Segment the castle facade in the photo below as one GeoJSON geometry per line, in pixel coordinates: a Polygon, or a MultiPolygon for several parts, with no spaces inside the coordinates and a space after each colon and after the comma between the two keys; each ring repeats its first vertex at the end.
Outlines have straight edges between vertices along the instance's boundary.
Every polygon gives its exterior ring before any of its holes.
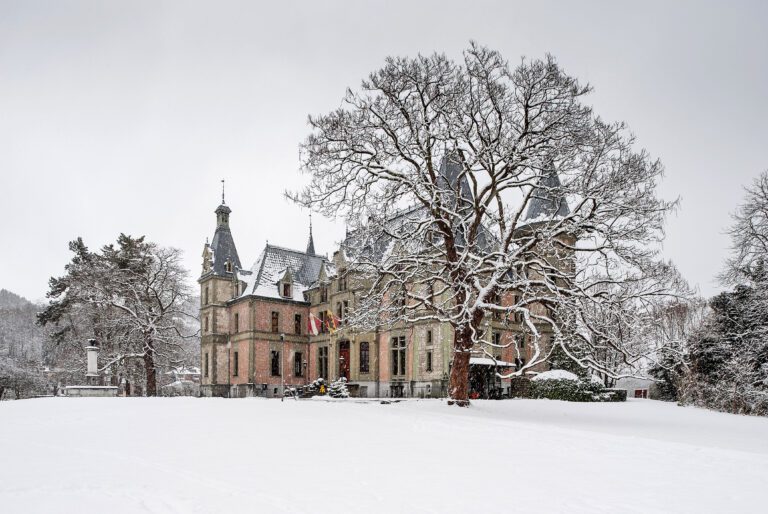
{"type": "MultiPolygon", "coordinates": [[[[310,224],[309,242],[304,250],[295,250],[267,244],[251,269],[242,268],[230,226],[230,210],[223,199],[216,211],[216,228],[212,241],[204,246],[202,274],[199,279],[201,298],[201,391],[204,396],[242,397],[253,396],[280,397],[286,388],[306,385],[320,377],[331,381],[345,376],[352,397],[446,397],[455,334],[448,323],[426,322],[383,326],[372,331],[361,332],[347,323],[347,312],[355,307],[360,292],[352,288],[344,251],[335,251],[330,259],[316,253],[310,224]]],[[[505,321],[493,315],[487,315],[484,330],[494,344],[477,350],[470,360],[470,384],[473,397],[497,397],[514,394],[515,381],[498,378],[497,374],[516,370],[530,360],[533,349],[520,317],[505,321]]],[[[530,205],[529,213],[533,216],[564,207],[546,199],[530,205]]],[[[545,345],[552,334],[548,326],[538,327],[545,345]]],[[[513,306],[517,300],[509,293],[500,301],[513,306]]],[[[525,371],[542,371],[545,366],[540,365],[525,371]]]]}

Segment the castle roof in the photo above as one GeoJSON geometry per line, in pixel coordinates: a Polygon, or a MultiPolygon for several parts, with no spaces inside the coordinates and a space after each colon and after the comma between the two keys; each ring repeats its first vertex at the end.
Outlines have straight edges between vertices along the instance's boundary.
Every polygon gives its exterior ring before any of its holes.
{"type": "MultiPolygon", "coordinates": [[[[401,209],[389,216],[383,224],[381,232],[377,234],[362,234],[358,231],[354,231],[348,234],[342,244],[342,248],[347,256],[350,251],[358,254],[353,257],[379,262],[387,256],[389,252],[393,250],[393,239],[389,232],[394,232],[406,225],[421,223],[427,216],[427,211],[421,204],[401,209]],[[364,236],[367,240],[363,241],[364,236]]],[[[451,203],[449,207],[460,213],[473,206],[474,199],[467,176],[463,171],[461,156],[457,153],[444,155],[441,161],[437,182],[439,190],[445,201],[451,203]]],[[[480,226],[477,242],[482,251],[486,251],[492,246],[493,236],[485,226],[480,226]]],[[[465,244],[466,238],[461,225],[457,223],[454,227],[456,242],[459,247],[465,244]]],[[[414,241],[413,244],[422,244],[414,241]]]]}
{"type": "Polygon", "coordinates": [[[528,222],[543,220],[549,220],[555,218],[567,216],[570,212],[569,208],[566,201],[560,180],[556,171],[552,168],[550,172],[540,178],[538,184],[534,190],[527,210],[523,219],[528,222]]]}
{"type": "Polygon", "coordinates": [[[242,267],[231,231],[229,227],[228,216],[232,209],[222,203],[216,210],[218,221],[215,233],[210,246],[213,255],[211,272],[217,276],[232,276],[231,272],[227,272],[226,263],[229,260],[232,266],[232,270],[242,267]]]}
{"type": "Polygon", "coordinates": [[[330,264],[325,257],[273,245],[267,244],[249,273],[238,273],[238,279],[246,283],[242,296],[252,295],[262,297],[278,299],[284,299],[278,287],[278,283],[288,272],[292,282],[292,296],[291,300],[305,302],[304,293],[311,285],[317,281],[323,262],[327,268],[330,264]]]}

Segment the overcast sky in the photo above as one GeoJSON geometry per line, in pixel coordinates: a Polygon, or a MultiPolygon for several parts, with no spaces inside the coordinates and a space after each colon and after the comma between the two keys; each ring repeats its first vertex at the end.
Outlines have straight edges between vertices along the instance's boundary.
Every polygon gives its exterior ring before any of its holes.
{"type": "MultiPolygon", "coordinates": [[[[742,199],[742,188],[768,166],[768,29],[768,2],[415,2],[255,2],[0,0],[0,228],[4,243],[0,256],[0,286],[32,299],[44,297],[49,276],[61,274],[70,257],[66,243],[80,235],[93,249],[111,241],[122,231],[183,249],[194,279],[200,272],[202,245],[213,233],[221,178],[226,178],[233,233],[243,265],[251,266],[266,242],[301,249],[305,247],[309,214],[283,199],[282,192],[303,183],[298,170],[298,143],[308,134],[306,115],[326,112],[338,106],[345,90],[382,65],[385,56],[443,52],[456,58],[471,38],[499,50],[510,61],[552,53],[569,73],[596,87],[589,100],[604,119],[626,121],[644,147],[666,164],[661,196],[682,199],[679,211],[669,219],[664,252],[706,296],[720,290],[714,279],[727,253],[729,215],[742,199]]],[[[316,250],[331,253],[344,231],[343,224],[315,217],[316,250]]]]}

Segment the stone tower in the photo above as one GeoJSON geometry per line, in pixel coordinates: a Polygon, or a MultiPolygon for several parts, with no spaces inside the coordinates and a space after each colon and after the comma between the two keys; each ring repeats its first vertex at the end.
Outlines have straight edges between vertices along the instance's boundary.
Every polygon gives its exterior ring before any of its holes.
{"type": "MultiPolygon", "coordinates": [[[[546,231],[552,229],[571,212],[566,201],[564,188],[561,183],[557,172],[553,166],[547,173],[540,178],[533,192],[526,212],[523,218],[522,233],[532,234],[539,230],[546,231]]],[[[540,254],[546,257],[549,262],[561,269],[565,266],[572,270],[574,264],[572,248],[576,242],[576,238],[566,230],[567,226],[563,226],[553,237],[544,238],[536,246],[540,254]]]]}
{"type": "Polygon", "coordinates": [[[205,396],[224,396],[228,395],[228,360],[229,324],[226,303],[238,294],[237,287],[236,272],[241,265],[229,224],[231,209],[225,204],[224,193],[222,188],[222,201],[215,211],[216,217],[216,229],[211,243],[206,242],[203,251],[202,273],[199,279],[201,304],[200,308],[201,358],[201,387],[205,396]]]}

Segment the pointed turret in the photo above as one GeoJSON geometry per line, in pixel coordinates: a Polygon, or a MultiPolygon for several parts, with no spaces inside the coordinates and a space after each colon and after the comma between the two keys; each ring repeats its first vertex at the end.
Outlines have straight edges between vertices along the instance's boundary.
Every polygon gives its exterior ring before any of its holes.
{"type": "Polygon", "coordinates": [[[313,238],[312,225],[312,221],[311,214],[310,214],[309,237],[309,238],[306,250],[306,254],[314,256],[315,254],[315,250],[313,238]]]}
{"type": "Polygon", "coordinates": [[[236,268],[242,268],[235,244],[231,232],[229,224],[229,216],[232,211],[225,203],[224,191],[223,187],[224,181],[222,181],[222,202],[215,211],[217,223],[215,233],[211,242],[207,248],[210,252],[212,257],[210,266],[208,270],[217,276],[230,276],[234,272],[236,268]]]}
{"type": "Polygon", "coordinates": [[[536,187],[532,194],[528,208],[524,217],[524,221],[530,221],[545,220],[567,216],[570,212],[561,183],[556,170],[552,167],[548,173],[540,178],[536,187]]]}
{"type": "Polygon", "coordinates": [[[441,162],[437,184],[442,189],[449,189],[453,196],[458,195],[465,207],[473,204],[473,197],[467,176],[463,171],[462,157],[459,151],[453,151],[445,155],[441,162]]]}

